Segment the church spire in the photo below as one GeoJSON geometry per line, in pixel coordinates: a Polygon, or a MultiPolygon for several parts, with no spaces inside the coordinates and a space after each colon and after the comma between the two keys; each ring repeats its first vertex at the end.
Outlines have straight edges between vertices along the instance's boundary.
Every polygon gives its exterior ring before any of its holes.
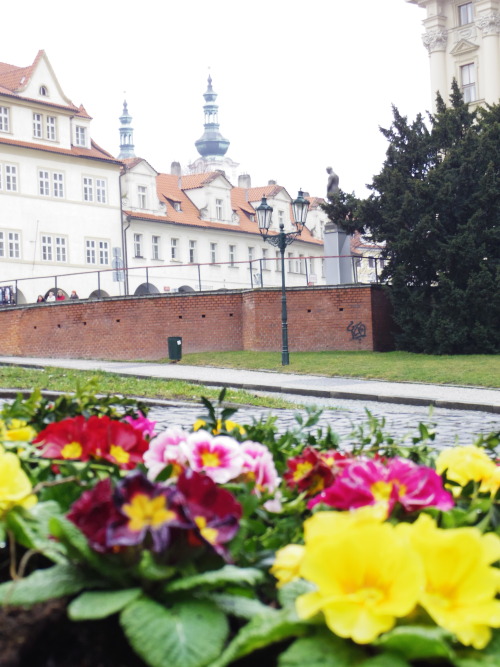
{"type": "Polygon", "coordinates": [[[132,118],[129,114],[126,100],[124,100],[122,114],[119,119],[121,123],[120,132],[120,152],[117,159],[131,158],[135,157],[133,139],[133,129],[131,126],[132,118]]]}
{"type": "Polygon", "coordinates": [[[195,142],[195,146],[202,157],[207,158],[207,157],[220,158],[225,155],[229,147],[230,142],[222,136],[219,131],[218,114],[218,106],[216,103],[217,95],[213,90],[211,77],[209,74],[207,90],[204,94],[205,103],[204,107],[204,125],[205,131],[201,138],[195,142]]]}

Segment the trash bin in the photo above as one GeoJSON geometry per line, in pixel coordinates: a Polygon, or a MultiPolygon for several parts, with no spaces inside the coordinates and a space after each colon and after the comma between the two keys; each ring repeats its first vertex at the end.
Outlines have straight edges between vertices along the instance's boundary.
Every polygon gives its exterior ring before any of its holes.
{"type": "Polygon", "coordinates": [[[182,337],[168,337],[168,356],[170,360],[180,361],[182,357],[182,337]]]}

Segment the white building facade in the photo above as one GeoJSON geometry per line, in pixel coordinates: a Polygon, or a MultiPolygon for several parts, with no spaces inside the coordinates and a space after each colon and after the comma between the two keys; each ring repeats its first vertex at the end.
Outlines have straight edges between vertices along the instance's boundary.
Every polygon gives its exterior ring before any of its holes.
{"type": "Polygon", "coordinates": [[[405,0],[425,9],[427,14],[423,22],[425,29],[423,42],[429,53],[431,88],[434,106],[436,94],[438,90],[446,103],[449,95],[453,78],[456,79],[464,95],[464,100],[474,106],[486,103],[498,103],[500,96],[500,0],[494,0],[419,0],[405,0]]]}
{"type": "Polygon", "coordinates": [[[98,287],[97,276],[87,277],[84,272],[97,269],[106,271],[102,276],[103,286],[111,277],[111,260],[114,247],[122,247],[119,178],[121,163],[96,145],[90,135],[91,119],[83,107],[76,107],[64,94],[44,52],[40,50],[32,66],[22,68],[0,62],[0,285],[14,287],[18,303],[36,300],[37,294],[46,295],[50,289],[61,288],[67,297],[73,289],[83,298],[89,297],[98,287]],[[81,275],[55,280],[52,276],[77,272],[81,275]]]}

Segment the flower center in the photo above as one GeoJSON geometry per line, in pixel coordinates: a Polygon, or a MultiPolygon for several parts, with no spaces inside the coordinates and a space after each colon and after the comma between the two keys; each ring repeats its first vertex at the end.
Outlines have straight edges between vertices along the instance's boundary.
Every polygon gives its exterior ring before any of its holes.
{"type": "Polygon", "coordinates": [[[149,527],[153,528],[157,528],[164,523],[171,521],[176,518],[176,514],[167,508],[165,496],[159,496],[152,498],[144,494],[137,493],[132,499],[131,502],[123,506],[123,513],[130,518],[128,525],[130,531],[137,532],[149,527]]]}
{"type": "Polygon", "coordinates": [[[388,501],[391,496],[393,486],[393,482],[378,481],[371,485],[370,489],[375,501],[379,502],[382,501],[388,501]]]}
{"type": "Polygon", "coordinates": [[[130,458],[130,454],[121,447],[114,445],[110,445],[110,455],[115,459],[117,463],[121,464],[125,464],[129,462],[130,458]]]}
{"type": "Polygon", "coordinates": [[[209,467],[215,468],[221,466],[221,461],[218,452],[211,452],[207,451],[202,453],[201,456],[202,466],[211,468],[209,467]]]}
{"type": "Polygon", "coordinates": [[[74,441],[65,445],[61,450],[61,454],[64,459],[75,459],[80,457],[82,453],[82,447],[80,443],[74,441]]]}
{"type": "Polygon", "coordinates": [[[217,540],[218,531],[215,529],[207,526],[206,518],[201,516],[197,516],[194,520],[202,536],[205,540],[211,544],[216,544],[217,540]]]}
{"type": "Polygon", "coordinates": [[[293,477],[294,481],[300,480],[308,475],[314,466],[309,462],[300,462],[297,466],[294,472],[293,477]]]}

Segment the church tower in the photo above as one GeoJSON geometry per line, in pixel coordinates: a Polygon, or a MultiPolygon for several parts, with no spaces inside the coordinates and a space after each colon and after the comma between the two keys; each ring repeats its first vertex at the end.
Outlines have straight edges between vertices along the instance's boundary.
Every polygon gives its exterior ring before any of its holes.
{"type": "Polygon", "coordinates": [[[222,136],[219,130],[217,96],[213,89],[211,76],[209,74],[207,89],[204,94],[205,104],[203,108],[204,112],[204,133],[195,143],[196,148],[200,156],[189,167],[191,173],[200,173],[211,172],[219,170],[224,172],[227,178],[234,181],[236,178],[236,170],[239,164],[230,159],[226,155],[230,142],[222,136]]]}
{"type": "Polygon", "coordinates": [[[131,126],[132,118],[129,114],[126,99],[123,104],[123,112],[119,119],[121,123],[120,130],[120,152],[117,159],[136,158],[134,151],[133,134],[133,129],[131,126]]]}
{"type": "Polygon", "coordinates": [[[500,0],[405,0],[426,9],[427,15],[423,22],[426,31],[423,36],[423,42],[429,54],[430,65],[431,90],[435,112],[435,98],[438,90],[446,103],[448,101],[453,78],[456,79],[463,93],[465,101],[474,106],[487,103],[498,103],[500,99],[500,0]]]}

